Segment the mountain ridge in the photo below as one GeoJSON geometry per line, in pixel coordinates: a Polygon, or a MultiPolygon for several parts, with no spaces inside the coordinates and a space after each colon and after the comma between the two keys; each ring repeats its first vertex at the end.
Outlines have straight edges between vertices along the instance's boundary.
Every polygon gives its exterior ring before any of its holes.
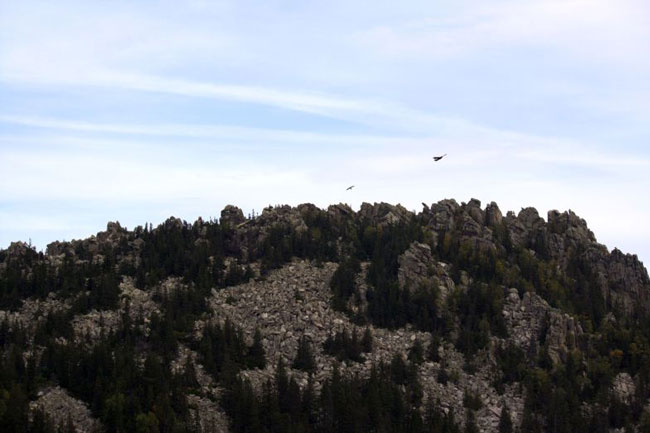
{"type": "Polygon", "coordinates": [[[520,430],[580,431],[595,426],[642,428],[650,424],[650,413],[645,407],[650,370],[648,317],[650,289],[649,274],[637,257],[601,246],[584,221],[572,212],[549,211],[546,222],[533,207],[503,214],[494,202],[484,207],[474,198],[468,204],[444,199],[416,213],[388,203],[363,204],[357,213],[344,203],[320,209],[311,204],[269,207],[256,217],[246,218],[235,205],[224,208],[219,221],[169,219],[155,228],[146,225],[129,231],[116,222],[89,239],[49,243],[45,255],[19,242],[0,252],[0,316],[5,357],[22,346],[24,363],[40,365],[34,384],[19,374],[14,380],[30,402],[31,421],[40,408],[61,427],[68,420],[57,418],[48,395],[70,394],[70,414],[87,404],[93,419],[78,414],[71,422],[78,428],[118,430],[111,404],[126,388],[105,396],[63,377],[48,359],[75,357],[65,350],[76,348],[82,358],[106,346],[130,353],[139,361],[124,370],[159,364],[186,382],[165,385],[186,396],[163,413],[142,396],[140,404],[152,408],[138,419],[121,412],[125,425],[147,424],[196,431],[253,429],[249,422],[268,423],[262,414],[243,411],[237,400],[246,396],[251,406],[282,417],[281,427],[313,432],[325,428],[323,416],[335,423],[339,432],[338,416],[351,416],[367,428],[372,419],[327,405],[323,395],[340,386],[353,386],[363,403],[370,383],[401,396],[408,417],[385,407],[384,415],[394,431],[419,431],[407,418],[431,428],[500,431],[509,422],[520,430]],[[284,381],[294,387],[294,399],[319,398],[304,412],[263,406],[263,398],[290,398],[282,392],[284,381]],[[561,423],[553,419],[555,404],[569,395],[572,399],[561,423]],[[375,341],[364,353],[358,345],[365,332],[375,341]],[[224,349],[231,359],[222,365],[224,349]]]}

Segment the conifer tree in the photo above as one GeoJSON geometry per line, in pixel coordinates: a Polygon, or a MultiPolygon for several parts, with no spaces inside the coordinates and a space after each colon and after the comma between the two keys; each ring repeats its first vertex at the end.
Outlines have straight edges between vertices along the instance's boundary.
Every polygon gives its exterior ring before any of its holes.
{"type": "Polygon", "coordinates": [[[301,370],[308,372],[313,372],[316,366],[315,359],[309,341],[303,335],[299,341],[298,351],[295,358],[293,362],[292,367],[293,368],[301,370]]]}
{"type": "Polygon", "coordinates": [[[413,344],[409,351],[408,356],[408,360],[415,364],[421,364],[424,360],[424,349],[420,340],[416,339],[413,344]]]}
{"type": "Polygon", "coordinates": [[[363,353],[368,353],[372,352],[373,346],[373,337],[371,332],[369,328],[367,327],[364,332],[364,334],[361,341],[362,349],[363,353]]]}
{"type": "Polygon", "coordinates": [[[253,343],[248,351],[248,364],[247,362],[249,368],[257,368],[261,369],[265,368],[266,364],[266,354],[262,342],[262,336],[259,328],[256,328],[255,333],[253,339],[253,343]]]}
{"type": "Polygon", "coordinates": [[[499,423],[499,433],[512,433],[513,427],[511,417],[508,408],[504,405],[501,412],[499,423]]]}

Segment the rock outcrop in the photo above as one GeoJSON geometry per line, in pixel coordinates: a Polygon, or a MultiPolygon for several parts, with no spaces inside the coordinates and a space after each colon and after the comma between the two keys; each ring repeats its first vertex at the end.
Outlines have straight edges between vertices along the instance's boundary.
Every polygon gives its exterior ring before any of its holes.
{"type": "Polygon", "coordinates": [[[231,227],[236,227],[244,222],[245,220],[243,213],[241,209],[235,206],[227,205],[221,212],[220,223],[229,225],[231,227]]]}
{"type": "MultiPolygon", "coordinates": [[[[200,219],[191,225],[180,219],[170,218],[157,228],[143,233],[159,235],[174,231],[193,236],[183,249],[211,254],[199,268],[204,278],[198,283],[175,268],[150,284],[151,268],[140,268],[151,237],[143,236],[141,227],[132,232],[115,223],[108,223],[106,230],[84,240],[50,243],[45,256],[24,243],[14,243],[0,254],[0,271],[21,262],[20,276],[28,280],[37,268],[32,264],[40,261],[52,275],[59,275],[63,262],[98,270],[105,261],[112,272],[123,272],[118,309],[107,311],[86,310],[72,318],[73,342],[57,336],[56,343],[90,346],[118,327],[125,314],[147,337],[152,316],[164,312],[165,304],[159,301],[167,295],[185,294],[198,287],[209,303],[190,322],[171,368],[174,373],[191,364],[199,385],[188,398],[189,410],[202,431],[226,432],[228,420],[218,404],[222,391],[214,379],[204,371],[191,340],[199,341],[206,324],[228,320],[241,329],[248,344],[259,328],[267,358],[267,368],[241,371],[257,391],[274,376],[278,360],[290,366],[303,336],[312,345],[317,365],[313,378],[317,391],[334,369],[335,359],[323,351],[323,344],[333,333],[344,330],[361,336],[367,328],[373,336],[373,347],[361,362],[343,361],[340,366],[342,373],[367,377],[373,364],[388,363],[396,356],[405,357],[417,341],[428,351],[433,335],[408,326],[390,330],[369,324],[368,307],[372,302],[367,277],[376,234],[389,232],[389,226],[406,223],[417,225],[417,233],[391,251],[390,262],[390,288],[406,299],[421,286],[439,290],[437,314],[445,326],[434,362],[426,360],[414,367],[422,384],[423,399],[433,396],[445,411],[453,410],[459,423],[465,419],[464,396],[470,393],[482,402],[476,414],[480,431],[497,432],[501,409],[507,405],[515,425],[522,423],[525,390],[521,382],[495,385],[495,379],[502,376],[498,349],[511,342],[523,352],[530,367],[542,358],[550,371],[564,363],[575,350],[587,355],[599,337],[589,321],[550,305],[565,305],[551,297],[549,279],[561,275],[554,283],[584,289],[589,296],[601,294],[607,314],[600,314],[601,323],[627,323],[650,311],[650,278],[637,257],[599,244],[584,220],[571,212],[548,211],[546,222],[534,208],[524,208],[517,214],[508,211],[505,216],[493,201],[483,209],[479,200],[471,199],[467,204],[445,199],[414,214],[400,205],[363,203],[357,213],[346,204],[331,205],[324,211],[311,204],[268,207],[259,215],[247,219],[239,208],[230,205],[222,210],[219,227],[200,219]],[[486,330],[486,342],[469,360],[454,345],[463,328],[460,300],[474,288],[489,287],[496,293],[507,331],[497,337],[486,330]],[[339,264],[327,260],[347,260],[351,255],[362,261],[352,296],[348,298],[349,315],[333,308],[329,283],[339,264]],[[309,251],[300,257],[310,257],[318,241],[327,251],[312,262],[285,255],[267,267],[268,250],[309,251]],[[216,232],[223,237],[223,255],[208,251],[222,239],[210,235],[216,232]],[[145,289],[137,288],[134,281],[147,281],[145,289]],[[231,269],[234,276],[228,283],[224,277],[231,269]]],[[[28,340],[50,312],[69,312],[77,298],[41,295],[11,303],[12,310],[0,311],[0,321],[25,329],[28,340]]],[[[101,428],[84,405],[58,387],[43,388],[31,409],[41,408],[58,423],[72,421],[78,431],[94,431],[101,428]]],[[[613,378],[609,392],[624,405],[632,404],[639,389],[639,377],[622,371],[613,378]]],[[[308,385],[308,373],[289,369],[301,388],[308,385]]],[[[29,342],[23,356],[39,356],[43,349],[29,342]]],[[[483,319],[478,327],[492,327],[483,319]]],[[[144,359],[145,346],[136,355],[144,359]]]]}
{"type": "Polygon", "coordinates": [[[99,433],[105,430],[99,421],[93,417],[86,404],[72,397],[63,389],[59,387],[43,388],[38,394],[38,398],[34,401],[30,403],[30,410],[40,409],[52,420],[56,426],[64,431],[65,427],[71,422],[77,432],[82,433],[99,433]]]}
{"type": "Polygon", "coordinates": [[[367,220],[374,224],[381,226],[403,222],[407,222],[412,213],[400,205],[392,205],[384,202],[371,204],[363,202],[358,213],[359,217],[367,220]]]}
{"type": "Polygon", "coordinates": [[[415,289],[419,286],[428,284],[433,274],[432,265],[433,261],[430,247],[425,244],[414,242],[398,259],[399,268],[398,275],[398,280],[401,287],[407,287],[411,289],[415,289]]]}
{"type": "Polygon", "coordinates": [[[521,299],[517,289],[510,289],[504,304],[503,314],[508,328],[510,340],[529,354],[537,354],[540,349],[540,342],[546,345],[549,357],[555,364],[566,361],[567,354],[572,350],[579,347],[584,333],[581,326],[575,318],[549,306],[547,302],[534,293],[526,292],[521,299]]]}

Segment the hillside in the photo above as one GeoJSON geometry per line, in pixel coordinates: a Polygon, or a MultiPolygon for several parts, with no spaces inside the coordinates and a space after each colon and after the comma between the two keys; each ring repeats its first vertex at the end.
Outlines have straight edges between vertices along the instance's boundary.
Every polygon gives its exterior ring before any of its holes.
{"type": "Polygon", "coordinates": [[[246,219],[240,209],[227,205],[218,221],[186,222],[172,217],[156,228],[147,224],[130,231],[116,223],[89,239],[51,243],[44,254],[19,241],[0,253],[0,431],[293,432],[417,432],[528,431],[573,432],[650,431],[650,278],[637,257],[601,246],[584,221],[572,212],[549,211],[545,221],[533,207],[503,215],[496,204],[442,200],[413,213],[398,205],[364,203],[358,213],[342,203],[322,210],[312,205],[267,207],[261,215],[246,219]]]}

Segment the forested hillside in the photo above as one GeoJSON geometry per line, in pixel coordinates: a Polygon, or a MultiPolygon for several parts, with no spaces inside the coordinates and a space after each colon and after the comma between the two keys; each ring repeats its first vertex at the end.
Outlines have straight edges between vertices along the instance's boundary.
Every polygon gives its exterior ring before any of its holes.
{"type": "Polygon", "coordinates": [[[478,431],[569,432],[650,431],[650,281],[646,270],[636,257],[600,245],[583,220],[571,212],[550,211],[545,221],[532,207],[504,216],[494,202],[483,209],[477,199],[463,204],[444,199],[415,214],[398,205],[364,203],[357,213],[345,205],[334,205],[325,210],[311,205],[268,207],[261,215],[246,218],[236,206],[225,207],[219,220],[187,222],[172,218],[155,228],[148,223],[130,230],[109,222],[107,230],[87,239],[51,243],[43,253],[19,241],[0,253],[0,432],[104,431],[109,432],[469,432],[478,431]]]}

